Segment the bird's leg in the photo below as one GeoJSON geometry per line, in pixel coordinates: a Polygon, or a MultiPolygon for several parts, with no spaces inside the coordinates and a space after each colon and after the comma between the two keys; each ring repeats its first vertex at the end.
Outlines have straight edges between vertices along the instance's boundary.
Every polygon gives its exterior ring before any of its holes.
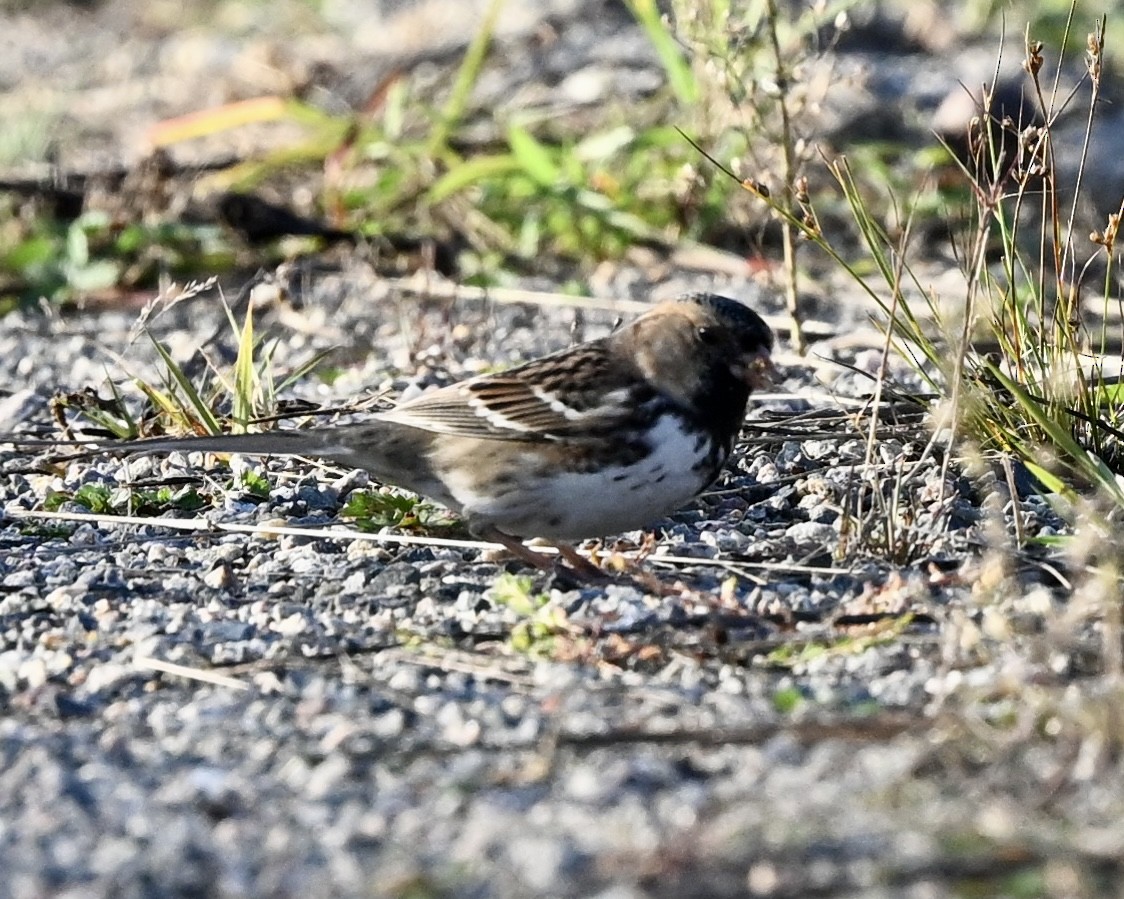
{"type": "MultiPolygon", "coordinates": [[[[541,570],[548,571],[555,570],[556,560],[552,557],[531,549],[518,539],[510,536],[490,525],[482,526],[478,525],[470,528],[478,538],[498,543],[518,558],[541,570]]],[[[604,581],[607,574],[581,555],[573,547],[563,543],[551,543],[568,564],[568,570],[580,579],[588,581],[604,581]]]]}
{"type": "Polygon", "coordinates": [[[484,526],[476,525],[470,527],[471,532],[480,539],[497,543],[521,560],[541,570],[550,571],[555,567],[555,560],[551,557],[535,551],[524,545],[523,542],[500,531],[492,526],[484,526]]]}

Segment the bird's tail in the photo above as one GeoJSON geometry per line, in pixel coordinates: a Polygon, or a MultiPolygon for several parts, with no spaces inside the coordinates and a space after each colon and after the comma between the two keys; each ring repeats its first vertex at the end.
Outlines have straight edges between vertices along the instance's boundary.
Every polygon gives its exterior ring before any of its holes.
{"type": "Polygon", "coordinates": [[[275,430],[257,433],[212,435],[176,438],[158,438],[135,441],[115,447],[131,453],[164,452],[190,452],[194,451],[256,455],[291,455],[314,456],[358,467],[364,467],[361,459],[363,447],[378,443],[384,424],[376,421],[330,428],[275,430]]]}
{"type": "Polygon", "coordinates": [[[442,479],[433,469],[430,454],[432,434],[376,417],[366,421],[324,428],[276,430],[260,433],[143,440],[119,445],[119,449],[132,453],[152,452],[195,451],[257,455],[297,455],[321,458],[349,468],[363,469],[380,482],[396,485],[433,498],[452,506],[456,503],[446,492],[442,479]]]}

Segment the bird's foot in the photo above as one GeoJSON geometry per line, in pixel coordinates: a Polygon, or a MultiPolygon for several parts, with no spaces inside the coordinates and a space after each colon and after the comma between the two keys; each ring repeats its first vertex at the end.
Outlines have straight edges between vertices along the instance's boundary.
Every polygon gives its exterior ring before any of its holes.
{"type": "Polygon", "coordinates": [[[477,528],[476,533],[480,538],[498,543],[514,556],[540,570],[554,572],[574,580],[578,583],[606,584],[613,581],[613,575],[603,570],[581,554],[571,545],[558,542],[549,543],[558,551],[564,564],[560,564],[557,557],[536,551],[527,546],[520,540],[493,528],[477,528]]]}
{"type": "Polygon", "coordinates": [[[559,542],[552,542],[551,545],[555,547],[562,558],[566,563],[569,572],[578,577],[592,583],[607,583],[613,581],[613,575],[598,566],[584,556],[578,553],[574,547],[568,544],[559,542]]]}
{"type": "Polygon", "coordinates": [[[550,541],[550,545],[556,549],[564,564],[560,564],[558,558],[532,549],[519,540],[493,528],[477,529],[477,536],[498,543],[519,559],[541,570],[551,572],[573,581],[577,584],[600,585],[615,583],[633,586],[642,591],[661,597],[680,596],[689,589],[679,580],[669,584],[637,564],[629,564],[614,571],[603,569],[577,551],[572,545],[562,542],[550,541]]]}

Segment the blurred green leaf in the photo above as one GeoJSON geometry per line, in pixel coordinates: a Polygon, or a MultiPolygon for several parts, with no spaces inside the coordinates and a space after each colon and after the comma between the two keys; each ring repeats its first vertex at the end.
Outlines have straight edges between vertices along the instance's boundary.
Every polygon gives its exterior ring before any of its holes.
{"type": "Polygon", "coordinates": [[[636,139],[637,135],[632,127],[624,125],[615,128],[590,135],[580,141],[573,149],[574,158],[586,162],[590,162],[606,160],[629,147],[636,139]]]}
{"type": "Polygon", "coordinates": [[[57,257],[59,250],[57,241],[45,235],[39,235],[28,238],[6,253],[3,259],[3,267],[10,271],[20,271],[38,268],[47,264],[57,257]]]}
{"type": "Polygon", "coordinates": [[[524,171],[542,187],[551,188],[557,186],[562,174],[549,149],[533,137],[527,130],[512,122],[508,130],[508,140],[514,156],[524,171]]]}
{"type": "Polygon", "coordinates": [[[106,259],[87,262],[82,265],[67,265],[66,270],[67,282],[72,289],[80,293],[87,293],[109,288],[117,284],[121,273],[121,267],[119,263],[106,259]]]}
{"type": "Polygon", "coordinates": [[[79,221],[75,221],[67,231],[66,250],[66,257],[70,266],[75,269],[85,266],[89,261],[89,241],[86,231],[79,221]]]}
{"type": "Polygon", "coordinates": [[[436,204],[469,187],[491,178],[501,178],[522,169],[521,163],[511,154],[474,157],[453,167],[429,189],[425,200],[432,204],[436,204]]]}
{"type": "Polygon", "coordinates": [[[804,702],[804,695],[797,687],[793,686],[777,690],[773,695],[773,704],[775,709],[784,714],[792,713],[798,706],[804,702]]]}

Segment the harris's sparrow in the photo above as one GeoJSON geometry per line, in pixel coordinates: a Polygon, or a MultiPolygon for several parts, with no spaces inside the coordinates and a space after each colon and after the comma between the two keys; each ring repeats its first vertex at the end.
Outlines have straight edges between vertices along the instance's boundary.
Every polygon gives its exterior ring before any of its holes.
{"type": "Polygon", "coordinates": [[[521,539],[539,537],[555,544],[570,566],[588,575],[592,566],[565,542],[639,528],[681,507],[714,481],[729,455],[743,420],[750,392],[765,380],[774,336],[758,314],[737,301],[709,294],[693,294],[659,305],[608,336],[574,346],[499,373],[475,377],[419,396],[361,423],[316,429],[150,440],[137,443],[130,451],[206,451],[265,455],[282,454],[315,456],[367,471],[377,479],[432,498],[463,516],[475,536],[502,544],[526,562],[546,568],[551,559],[524,546],[521,539]]]}

